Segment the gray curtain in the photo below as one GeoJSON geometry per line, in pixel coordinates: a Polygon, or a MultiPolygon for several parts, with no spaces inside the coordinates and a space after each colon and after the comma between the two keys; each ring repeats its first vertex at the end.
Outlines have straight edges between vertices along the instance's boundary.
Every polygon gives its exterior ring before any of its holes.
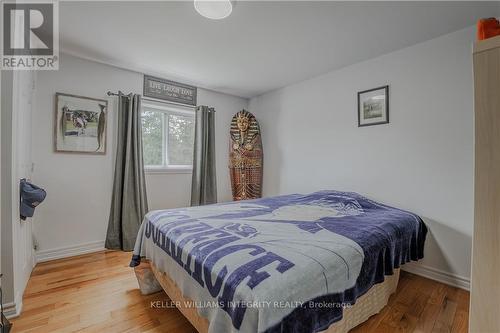
{"type": "Polygon", "coordinates": [[[118,97],[118,114],[117,145],[112,199],[105,246],[109,249],[118,249],[126,251],[133,250],[137,234],[143,218],[148,211],[142,149],[141,108],[141,95],[124,95],[120,93],[118,97]]]}
{"type": "Polygon", "coordinates": [[[215,151],[215,109],[207,106],[198,106],[196,109],[195,124],[195,138],[194,151],[192,179],[191,200],[191,206],[196,206],[215,203],[217,202],[216,172],[215,151]]]}

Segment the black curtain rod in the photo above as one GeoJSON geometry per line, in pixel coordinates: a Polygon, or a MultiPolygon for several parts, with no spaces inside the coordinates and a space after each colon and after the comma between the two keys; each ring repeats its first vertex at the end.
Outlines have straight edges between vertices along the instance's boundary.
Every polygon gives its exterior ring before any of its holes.
{"type": "Polygon", "coordinates": [[[115,92],[108,91],[107,94],[109,96],[120,96],[120,94],[125,97],[130,98],[130,96],[123,93],[124,92],[118,91],[118,93],[113,93],[115,92]]]}
{"type": "MultiPolygon", "coordinates": [[[[141,96],[141,99],[145,101],[155,102],[160,103],[170,104],[188,107],[192,107],[194,108],[197,106],[184,105],[186,104],[181,103],[166,101],[161,100],[152,98],[149,98],[141,96]]],[[[131,97],[131,93],[130,95],[127,95],[120,91],[117,92],[119,93],[115,93],[111,91],[108,91],[107,94],[109,96],[120,96],[120,94],[124,97],[129,98],[131,97]]]]}

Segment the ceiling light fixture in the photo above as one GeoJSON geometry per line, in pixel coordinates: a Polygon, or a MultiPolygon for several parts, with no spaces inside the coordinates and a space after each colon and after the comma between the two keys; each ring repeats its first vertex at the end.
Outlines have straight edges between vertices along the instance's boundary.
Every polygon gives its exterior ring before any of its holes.
{"type": "Polygon", "coordinates": [[[194,6],[197,12],[201,15],[207,18],[216,20],[223,19],[227,17],[231,14],[233,7],[234,1],[228,0],[194,0],[194,6]]]}

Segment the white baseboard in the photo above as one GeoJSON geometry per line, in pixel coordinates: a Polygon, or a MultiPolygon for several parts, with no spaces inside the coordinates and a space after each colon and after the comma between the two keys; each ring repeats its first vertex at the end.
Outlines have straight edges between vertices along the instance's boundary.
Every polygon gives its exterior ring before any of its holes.
{"type": "Polygon", "coordinates": [[[58,259],[70,257],[89,253],[96,252],[104,250],[104,241],[96,241],[72,246],[46,250],[36,251],[36,262],[43,262],[58,259]]]}
{"type": "Polygon", "coordinates": [[[465,277],[454,274],[447,272],[434,268],[420,264],[420,263],[411,262],[401,266],[402,270],[440,282],[451,286],[460,288],[469,291],[470,289],[470,279],[465,277]]]}
{"type": "Polygon", "coordinates": [[[3,304],[4,314],[7,319],[9,319],[14,318],[19,316],[22,310],[23,305],[22,298],[22,293],[18,293],[15,298],[14,302],[10,302],[5,304],[3,304]]]}

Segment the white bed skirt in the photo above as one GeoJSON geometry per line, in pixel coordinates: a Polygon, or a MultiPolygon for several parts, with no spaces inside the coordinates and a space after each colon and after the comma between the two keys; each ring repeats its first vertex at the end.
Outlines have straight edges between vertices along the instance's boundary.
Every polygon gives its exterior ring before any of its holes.
{"type": "MultiPolygon", "coordinates": [[[[345,333],[364,322],[370,317],[378,313],[387,305],[390,295],[396,291],[399,279],[400,269],[395,269],[393,275],[385,277],[385,281],[375,285],[365,294],[357,299],[356,303],[351,307],[344,309],[343,320],[334,323],[326,330],[320,333],[345,333]]],[[[185,304],[191,300],[184,297],[182,293],[173,280],[165,273],[161,272],[151,263],[151,268],[156,278],[170,299],[177,304],[185,304]]],[[[178,307],[179,311],[186,317],[199,333],[208,333],[209,321],[198,314],[195,308],[191,307],[178,307]]],[[[149,265],[143,262],[141,265],[149,265]]]]}

